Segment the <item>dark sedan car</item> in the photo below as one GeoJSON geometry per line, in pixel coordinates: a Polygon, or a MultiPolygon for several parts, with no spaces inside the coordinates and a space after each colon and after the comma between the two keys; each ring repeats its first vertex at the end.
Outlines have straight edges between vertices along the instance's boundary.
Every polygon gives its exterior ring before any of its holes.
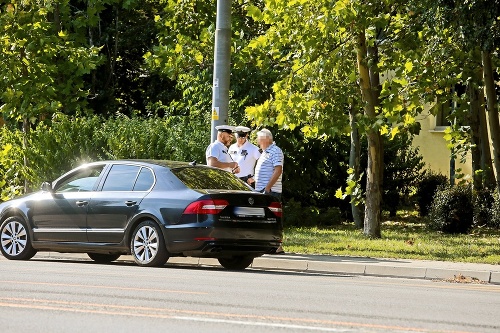
{"type": "Polygon", "coordinates": [[[98,262],[110,262],[125,254],[131,254],[139,266],[157,266],[165,264],[169,257],[186,256],[217,258],[222,266],[229,269],[243,269],[249,266],[255,257],[275,252],[282,242],[282,205],[273,196],[257,193],[229,172],[210,167],[182,162],[147,160],[131,160],[127,161],[105,161],[85,164],[65,174],[53,182],[42,184],[41,191],[8,201],[0,204],[0,222],[1,252],[8,259],[29,260],[39,251],[74,252],[87,253],[90,258],[98,262]]]}

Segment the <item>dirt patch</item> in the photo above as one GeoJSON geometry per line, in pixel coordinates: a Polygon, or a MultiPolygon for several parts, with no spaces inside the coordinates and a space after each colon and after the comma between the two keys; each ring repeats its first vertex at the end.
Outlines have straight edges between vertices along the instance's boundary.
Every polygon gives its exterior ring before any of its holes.
{"type": "Polygon", "coordinates": [[[461,274],[457,275],[454,275],[454,277],[449,279],[440,280],[438,281],[443,281],[451,283],[458,283],[477,284],[487,284],[487,282],[485,281],[483,281],[474,277],[465,276],[461,274]]]}

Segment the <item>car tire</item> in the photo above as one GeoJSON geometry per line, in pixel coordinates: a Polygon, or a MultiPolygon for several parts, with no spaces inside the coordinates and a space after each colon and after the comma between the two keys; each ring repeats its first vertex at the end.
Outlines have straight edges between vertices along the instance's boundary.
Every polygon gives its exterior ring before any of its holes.
{"type": "Polygon", "coordinates": [[[88,256],[94,261],[98,263],[109,263],[114,261],[118,259],[121,255],[119,254],[111,254],[93,253],[87,253],[88,256]]]}
{"type": "Polygon", "coordinates": [[[32,246],[29,230],[25,221],[21,217],[13,216],[15,217],[10,217],[5,220],[0,227],[0,249],[4,257],[10,260],[30,260],[37,252],[32,246]]]}
{"type": "Polygon", "coordinates": [[[130,245],[130,250],[135,262],[140,266],[151,267],[164,265],[169,259],[162,233],[158,225],[152,221],[143,221],[135,229],[132,234],[130,245]]]}
{"type": "Polygon", "coordinates": [[[250,266],[252,264],[254,257],[244,256],[232,256],[234,257],[226,258],[218,258],[219,263],[225,268],[231,270],[243,270],[250,266]]]}

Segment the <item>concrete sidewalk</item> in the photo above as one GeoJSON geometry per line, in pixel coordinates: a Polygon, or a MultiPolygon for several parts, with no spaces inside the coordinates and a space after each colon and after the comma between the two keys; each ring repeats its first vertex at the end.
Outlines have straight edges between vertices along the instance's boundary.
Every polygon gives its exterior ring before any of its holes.
{"type": "MultiPolygon", "coordinates": [[[[265,255],[259,258],[255,258],[251,268],[259,270],[304,272],[355,275],[378,276],[425,279],[451,280],[458,282],[482,282],[496,284],[500,284],[500,265],[496,265],[417,260],[397,259],[383,259],[360,257],[290,254],[281,255],[265,255]]],[[[209,258],[173,257],[168,260],[167,265],[178,266],[193,266],[197,267],[208,266],[221,267],[217,260],[209,258]]],[[[41,259],[51,259],[90,260],[86,254],[78,254],[47,252],[40,252],[34,257],[41,259]]],[[[132,256],[122,256],[117,261],[133,262],[132,256]]]]}

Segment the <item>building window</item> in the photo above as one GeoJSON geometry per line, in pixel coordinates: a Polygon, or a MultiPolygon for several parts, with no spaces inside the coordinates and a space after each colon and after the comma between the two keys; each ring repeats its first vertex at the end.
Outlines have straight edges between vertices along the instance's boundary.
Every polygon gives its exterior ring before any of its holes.
{"type": "Polygon", "coordinates": [[[465,121],[463,116],[458,116],[460,108],[463,106],[458,100],[465,94],[466,90],[466,85],[458,84],[453,87],[449,93],[450,99],[444,102],[437,105],[438,110],[437,110],[435,118],[435,131],[444,131],[448,127],[455,124],[462,126],[466,125],[466,121],[465,121]]]}

